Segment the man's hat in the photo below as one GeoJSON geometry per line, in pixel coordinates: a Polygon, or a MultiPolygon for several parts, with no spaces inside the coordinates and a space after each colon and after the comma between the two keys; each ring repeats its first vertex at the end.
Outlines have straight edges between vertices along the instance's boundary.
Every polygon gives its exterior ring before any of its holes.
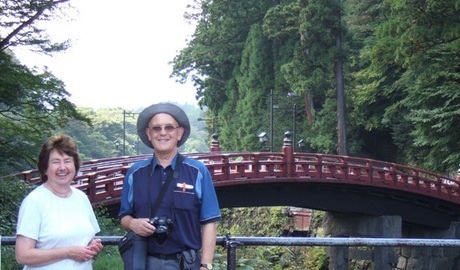
{"type": "Polygon", "coordinates": [[[144,109],[139,115],[137,122],[137,129],[138,135],[144,144],[153,149],[153,146],[149,140],[145,130],[147,128],[150,121],[153,116],[159,113],[165,113],[171,115],[178,123],[180,127],[184,128],[184,133],[181,139],[177,145],[178,147],[184,144],[188,138],[190,134],[190,125],[189,120],[187,116],[183,110],[179,107],[173,104],[167,103],[157,103],[159,104],[154,104],[144,109]]]}

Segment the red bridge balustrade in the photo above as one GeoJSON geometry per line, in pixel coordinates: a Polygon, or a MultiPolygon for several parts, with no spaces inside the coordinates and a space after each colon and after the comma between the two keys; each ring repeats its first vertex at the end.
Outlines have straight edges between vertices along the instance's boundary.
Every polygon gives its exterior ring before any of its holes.
{"type": "MultiPolygon", "coordinates": [[[[292,145],[283,145],[283,152],[220,152],[216,151],[207,153],[184,153],[185,156],[202,161],[210,171],[216,188],[226,186],[278,182],[309,182],[336,183],[371,186],[401,190],[433,197],[451,202],[460,205],[460,188],[459,181],[454,179],[404,165],[356,157],[309,153],[292,153],[292,145]]],[[[84,191],[94,205],[106,205],[118,202],[125,173],[132,163],[145,159],[152,155],[136,155],[86,161],[84,162],[79,173],[76,177],[74,186],[84,191]]],[[[36,169],[15,174],[15,176],[30,182],[40,182],[36,169]]]]}
{"type": "MultiPolygon", "coordinates": [[[[450,203],[447,207],[449,211],[460,204],[460,186],[458,180],[436,174],[404,165],[356,157],[310,153],[295,153],[288,135],[284,142],[282,152],[221,152],[218,140],[214,137],[210,153],[184,153],[185,156],[202,161],[207,167],[213,177],[215,187],[217,191],[231,187],[249,187],[267,185],[312,184],[321,184],[347,187],[378,188],[382,190],[395,190],[411,194],[416,194],[450,203]]],[[[149,155],[128,156],[88,161],[84,162],[75,180],[74,186],[85,192],[94,206],[118,204],[120,199],[124,176],[131,164],[151,156],[149,155]]],[[[14,175],[26,181],[35,182],[40,181],[36,170],[19,173],[14,175]]]]}

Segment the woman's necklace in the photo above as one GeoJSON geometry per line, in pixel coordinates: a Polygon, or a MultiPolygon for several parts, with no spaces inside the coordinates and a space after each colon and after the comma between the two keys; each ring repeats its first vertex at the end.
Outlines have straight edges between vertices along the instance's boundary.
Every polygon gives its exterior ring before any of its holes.
{"type": "Polygon", "coordinates": [[[55,195],[62,198],[66,198],[70,197],[70,196],[72,192],[70,187],[69,186],[68,190],[61,192],[56,190],[51,187],[52,186],[47,184],[49,183],[46,183],[43,185],[55,195]]]}

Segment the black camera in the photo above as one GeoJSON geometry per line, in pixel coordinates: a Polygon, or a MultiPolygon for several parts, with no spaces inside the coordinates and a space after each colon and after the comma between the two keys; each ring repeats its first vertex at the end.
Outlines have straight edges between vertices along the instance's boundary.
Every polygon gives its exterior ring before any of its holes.
{"type": "Polygon", "coordinates": [[[154,236],[157,243],[159,245],[163,244],[167,237],[170,232],[172,231],[173,227],[173,223],[171,219],[166,217],[167,216],[162,216],[158,217],[156,216],[150,220],[150,222],[156,229],[153,236],[154,236]]]}

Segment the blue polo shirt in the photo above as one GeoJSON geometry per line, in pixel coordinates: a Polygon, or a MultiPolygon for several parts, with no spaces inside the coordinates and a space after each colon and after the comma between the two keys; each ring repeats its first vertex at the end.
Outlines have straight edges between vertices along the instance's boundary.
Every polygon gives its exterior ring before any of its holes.
{"type": "MultiPolygon", "coordinates": [[[[202,162],[186,157],[183,162],[178,164],[180,167],[178,177],[172,179],[157,212],[152,215],[157,216],[165,216],[171,219],[173,223],[173,229],[164,243],[160,245],[155,241],[154,237],[149,237],[149,253],[166,255],[178,253],[187,249],[200,250],[202,245],[201,232],[201,225],[220,220],[220,209],[210,173],[202,162]]],[[[124,179],[119,216],[119,220],[127,215],[137,218],[150,218],[150,208],[155,202],[160,192],[163,183],[167,177],[168,173],[176,170],[175,165],[178,154],[173,158],[170,166],[163,168],[154,157],[133,164],[128,171],[124,179]]]]}

